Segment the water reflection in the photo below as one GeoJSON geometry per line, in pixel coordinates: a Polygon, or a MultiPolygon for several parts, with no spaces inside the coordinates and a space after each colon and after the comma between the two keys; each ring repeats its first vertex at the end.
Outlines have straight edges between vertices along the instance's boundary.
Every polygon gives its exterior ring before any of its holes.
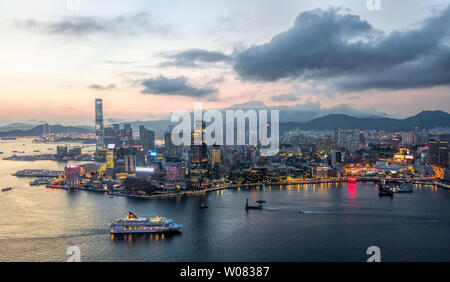
{"type": "Polygon", "coordinates": [[[171,232],[173,233],[162,234],[164,233],[136,234],[110,234],[110,241],[115,243],[128,242],[126,243],[144,242],[161,241],[166,240],[170,240],[174,238],[182,235],[182,233],[180,232],[171,232]]]}

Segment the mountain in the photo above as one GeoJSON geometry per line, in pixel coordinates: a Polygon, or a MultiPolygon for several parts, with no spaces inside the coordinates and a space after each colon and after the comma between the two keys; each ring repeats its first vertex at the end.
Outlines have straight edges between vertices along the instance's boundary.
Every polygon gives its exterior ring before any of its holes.
{"type": "MultiPolygon", "coordinates": [[[[439,126],[446,127],[450,127],[450,114],[442,111],[424,111],[414,116],[403,119],[399,119],[372,117],[358,118],[343,114],[331,114],[317,118],[305,123],[291,122],[280,123],[280,133],[282,134],[287,131],[297,128],[304,130],[322,130],[345,129],[379,130],[398,131],[406,131],[413,130],[417,126],[421,129],[433,128],[439,126]]],[[[160,120],[158,121],[139,121],[129,122],[132,126],[134,130],[138,130],[139,125],[143,125],[148,129],[155,130],[158,136],[162,136],[162,133],[168,131],[170,127],[177,125],[167,120],[160,120]]],[[[93,127],[83,126],[72,126],[52,125],[48,130],[49,126],[45,125],[48,133],[94,133],[93,127]]],[[[3,132],[0,131],[0,137],[14,136],[19,137],[43,135],[44,125],[39,125],[29,129],[16,129],[3,132]]],[[[16,124],[12,125],[19,127],[25,125],[16,124]]],[[[120,124],[123,127],[124,122],[120,124]]]]}
{"type": "Polygon", "coordinates": [[[390,130],[395,131],[399,130],[406,131],[412,130],[417,126],[422,129],[427,128],[432,128],[437,126],[450,127],[450,114],[442,111],[424,111],[416,115],[405,119],[379,118],[358,118],[342,114],[332,114],[314,119],[306,123],[290,123],[279,127],[285,129],[300,128],[304,130],[317,130],[322,129],[327,130],[339,128],[340,129],[355,129],[378,130],[390,130]]]}
{"type": "Polygon", "coordinates": [[[52,126],[46,125],[39,125],[27,130],[23,130],[17,129],[4,132],[0,132],[0,137],[7,137],[12,136],[17,137],[38,136],[43,134],[44,130],[44,126],[45,126],[46,132],[53,133],[73,133],[77,134],[84,133],[90,133],[94,132],[92,129],[81,127],[65,126],[59,125],[50,125],[52,126]]]}
{"type": "Polygon", "coordinates": [[[0,127],[0,132],[4,132],[16,130],[27,130],[31,129],[36,126],[36,124],[24,123],[13,123],[1,126],[0,127]]]}

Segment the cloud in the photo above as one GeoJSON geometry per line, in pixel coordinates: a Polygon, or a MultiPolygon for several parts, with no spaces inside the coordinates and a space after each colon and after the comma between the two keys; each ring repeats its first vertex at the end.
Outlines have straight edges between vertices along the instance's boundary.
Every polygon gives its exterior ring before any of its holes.
{"type": "Polygon", "coordinates": [[[196,68],[200,67],[204,64],[216,63],[228,61],[230,60],[230,57],[223,53],[216,51],[210,51],[202,49],[189,49],[185,50],[178,51],[172,52],[167,52],[160,54],[165,58],[169,60],[164,62],[159,65],[162,67],[172,66],[187,67],[196,68]]]}
{"type": "Polygon", "coordinates": [[[102,33],[115,35],[120,34],[134,35],[142,33],[161,33],[168,32],[167,27],[156,27],[147,13],[140,13],[130,16],[118,16],[110,19],[105,18],[85,16],[74,16],[66,17],[58,21],[52,22],[41,22],[33,20],[28,20],[16,21],[16,26],[26,29],[36,30],[51,34],[62,35],[80,36],[84,35],[102,33]]]}
{"type": "Polygon", "coordinates": [[[187,80],[184,76],[173,78],[168,78],[161,75],[155,78],[150,78],[142,81],[142,85],[146,88],[141,92],[145,94],[160,95],[177,95],[191,97],[204,97],[218,92],[218,89],[211,87],[196,87],[189,84],[187,80]]]}
{"type": "Polygon", "coordinates": [[[331,8],[327,10],[314,10],[300,13],[291,28],[273,37],[269,43],[252,46],[236,55],[234,68],[243,80],[268,81],[276,81],[280,79],[327,79],[339,89],[354,91],[369,89],[396,89],[419,88],[450,84],[450,46],[449,42],[450,28],[450,6],[424,21],[418,28],[404,31],[397,31],[387,34],[373,28],[371,24],[357,16],[339,8],[331,8]]]}
{"type": "Polygon", "coordinates": [[[281,94],[279,95],[272,96],[269,98],[273,101],[277,102],[281,102],[296,101],[300,98],[292,94],[281,94]]]}
{"type": "Polygon", "coordinates": [[[95,90],[107,90],[116,88],[116,85],[114,84],[112,84],[104,86],[96,84],[93,84],[88,87],[95,90]]]}

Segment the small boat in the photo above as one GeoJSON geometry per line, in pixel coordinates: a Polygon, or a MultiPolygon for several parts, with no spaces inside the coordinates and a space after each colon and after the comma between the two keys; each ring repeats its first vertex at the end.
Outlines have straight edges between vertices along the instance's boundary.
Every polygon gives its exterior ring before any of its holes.
{"type": "Polygon", "coordinates": [[[411,183],[407,182],[403,182],[397,187],[393,189],[393,192],[396,193],[408,193],[413,192],[413,188],[411,183]]]}
{"type": "Polygon", "coordinates": [[[379,191],[379,196],[388,196],[392,197],[393,195],[394,194],[392,189],[391,188],[387,189],[389,188],[380,188],[379,191]]]}
{"type": "Polygon", "coordinates": [[[257,200],[259,201],[255,201],[260,204],[265,203],[267,202],[264,200],[257,200]]]}
{"type": "Polygon", "coordinates": [[[12,188],[10,187],[6,187],[8,188],[4,188],[3,187],[2,192],[6,192],[12,190],[12,188]]]}
{"type": "Polygon", "coordinates": [[[200,207],[198,208],[203,209],[208,208],[208,206],[206,204],[202,202],[201,204],[200,202],[200,207]]]}
{"type": "Polygon", "coordinates": [[[247,197],[245,208],[246,210],[251,209],[262,209],[262,205],[261,203],[257,206],[252,206],[248,204],[248,199],[247,197]]]}
{"type": "Polygon", "coordinates": [[[38,178],[28,184],[31,186],[45,185],[49,185],[51,182],[51,180],[47,179],[40,179],[38,178]]]}

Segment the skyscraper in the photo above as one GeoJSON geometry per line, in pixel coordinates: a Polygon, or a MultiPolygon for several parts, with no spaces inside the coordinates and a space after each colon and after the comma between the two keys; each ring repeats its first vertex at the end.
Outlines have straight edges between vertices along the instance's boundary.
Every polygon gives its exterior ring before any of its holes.
{"type": "Polygon", "coordinates": [[[125,145],[130,146],[134,145],[133,144],[133,131],[131,125],[132,124],[125,124],[124,127],[124,135],[125,145]]]}
{"type": "Polygon", "coordinates": [[[165,152],[166,160],[173,161],[176,159],[181,158],[183,149],[182,145],[175,145],[172,141],[171,136],[171,132],[168,132],[164,134],[165,144],[165,152]]]}
{"type": "Polygon", "coordinates": [[[201,126],[197,125],[192,133],[191,138],[191,152],[190,179],[190,183],[191,187],[199,189],[204,187],[207,182],[208,166],[208,159],[207,146],[205,142],[205,138],[206,124],[202,120],[201,126]],[[201,140],[200,144],[197,144],[196,139],[201,140]]]}
{"type": "Polygon", "coordinates": [[[145,154],[148,154],[149,151],[154,149],[155,147],[155,135],[154,131],[149,130],[145,128],[146,127],[142,125],[140,126],[139,127],[140,139],[140,143],[143,148],[145,154]]]}
{"type": "Polygon", "coordinates": [[[126,155],[124,159],[125,161],[125,171],[129,173],[133,173],[135,172],[136,164],[136,159],[134,155],[126,155]]]}
{"type": "Polygon", "coordinates": [[[95,117],[96,127],[95,125],[96,133],[96,144],[97,150],[103,148],[104,146],[104,133],[103,116],[103,112],[102,99],[98,98],[95,101],[95,117]]]}

